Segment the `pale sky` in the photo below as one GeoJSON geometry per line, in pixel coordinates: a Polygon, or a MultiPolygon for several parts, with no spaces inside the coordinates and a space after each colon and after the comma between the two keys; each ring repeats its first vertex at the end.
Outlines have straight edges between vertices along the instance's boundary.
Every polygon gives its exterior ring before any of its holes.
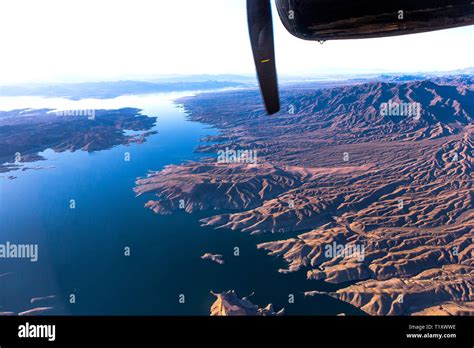
{"type": "MultiPolygon", "coordinates": [[[[246,0],[1,0],[0,5],[0,84],[31,82],[68,82],[131,79],[150,79],[160,75],[181,74],[254,74],[246,20],[246,0]]],[[[274,21],[278,71],[282,75],[307,75],[316,76],[337,72],[408,72],[458,69],[474,65],[474,26],[429,33],[390,38],[344,41],[330,41],[321,45],[315,42],[298,40],[285,31],[274,8],[274,21]]]]}

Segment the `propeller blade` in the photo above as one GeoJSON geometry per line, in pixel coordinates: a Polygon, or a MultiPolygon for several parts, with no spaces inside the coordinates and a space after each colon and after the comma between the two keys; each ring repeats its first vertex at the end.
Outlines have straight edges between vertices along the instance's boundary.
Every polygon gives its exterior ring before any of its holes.
{"type": "Polygon", "coordinates": [[[270,0],[247,0],[247,13],[250,38],[256,69],[261,91],[268,114],[274,114],[280,110],[280,104],[276,69],[271,8],[270,0]]]}

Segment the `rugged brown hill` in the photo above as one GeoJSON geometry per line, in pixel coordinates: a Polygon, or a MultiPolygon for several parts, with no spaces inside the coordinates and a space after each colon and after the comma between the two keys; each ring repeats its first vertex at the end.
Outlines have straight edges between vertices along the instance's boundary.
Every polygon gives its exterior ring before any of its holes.
{"type": "Polygon", "coordinates": [[[474,79],[459,77],[399,84],[378,82],[327,89],[299,89],[283,91],[283,106],[286,111],[274,117],[263,116],[258,94],[254,91],[204,95],[183,100],[191,119],[211,124],[222,130],[220,135],[205,139],[216,143],[203,144],[198,151],[214,154],[223,149],[257,150],[258,164],[235,160],[222,163],[215,159],[169,167],[137,180],[137,194],[154,194],[146,205],[158,213],[168,213],[181,208],[188,212],[226,209],[234,212],[210,216],[201,221],[205,225],[262,234],[281,232],[281,240],[273,240],[257,245],[271,255],[284,258],[288,266],[279,272],[305,272],[309,281],[315,279],[337,284],[356,283],[328,295],[350,303],[374,315],[435,313],[437,307],[441,313],[473,314],[474,292],[472,242],[474,231],[473,187],[474,143],[474,79]],[[384,103],[412,105],[420,103],[419,119],[413,115],[381,115],[384,103]]]}

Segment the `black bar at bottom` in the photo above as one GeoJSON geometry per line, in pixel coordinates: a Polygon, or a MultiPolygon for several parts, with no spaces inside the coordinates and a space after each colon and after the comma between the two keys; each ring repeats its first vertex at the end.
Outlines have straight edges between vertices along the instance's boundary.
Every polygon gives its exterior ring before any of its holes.
{"type": "Polygon", "coordinates": [[[96,317],[0,317],[0,347],[5,348],[12,346],[38,345],[107,344],[137,345],[146,344],[215,344],[232,343],[277,344],[373,345],[413,344],[431,346],[440,344],[452,346],[474,346],[474,317],[468,317],[293,317],[289,316],[277,317],[96,317]],[[41,333],[46,336],[49,328],[42,325],[55,325],[54,342],[51,335],[41,338],[19,337],[20,329],[25,333],[28,327],[34,335],[41,333]]]}

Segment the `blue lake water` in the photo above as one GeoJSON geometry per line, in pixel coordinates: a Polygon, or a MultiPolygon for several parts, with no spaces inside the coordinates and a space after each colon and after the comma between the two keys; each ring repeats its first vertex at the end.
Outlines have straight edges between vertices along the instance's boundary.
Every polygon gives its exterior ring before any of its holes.
{"type": "Polygon", "coordinates": [[[277,309],[285,307],[287,314],[334,315],[338,313],[359,314],[360,312],[348,305],[324,296],[305,298],[301,292],[308,290],[327,290],[336,288],[321,282],[305,280],[305,271],[285,276],[276,271],[284,265],[282,261],[266,255],[264,251],[256,249],[256,244],[275,236],[250,236],[244,233],[200,227],[199,220],[216,212],[205,212],[194,214],[179,213],[160,217],[142,206],[151,196],[135,197],[133,186],[137,177],[145,176],[149,170],[159,170],[165,166],[199,158],[193,151],[203,136],[217,132],[209,126],[187,120],[183,108],[172,101],[186,93],[120,97],[107,100],[88,99],[73,101],[57,98],[0,98],[0,109],[6,110],[18,108],[109,109],[132,107],[143,109],[143,114],[158,117],[155,129],[158,133],[147,138],[147,142],[90,153],[81,151],[58,153],[48,150],[41,154],[47,159],[26,166],[43,166],[48,168],[1,174],[0,182],[0,242],[39,244],[39,260],[35,264],[28,260],[0,259],[0,274],[11,273],[0,277],[0,311],[21,311],[36,307],[30,303],[30,298],[55,295],[57,299],[52,314],[97,315],[208,315],[214,297],[209,293],[234,289],[243,297],[255,291],[251,301],[262,306],[272,302],[277,309]],[[226,264],[220,265],[199,258],[206,252],[222,254],[226,264]],[[289,294],[295,295],[295,303],[288,303],[289,294]],[[75,199],[76,209],[70,209],[70,199],[75,199]],[[234,256],[234,247],[240,247],[240,256],[234,256]],[[125,152],[130,153],[130,162],[124,160],[125,152]],[[75,303],[69,303],[71,293],[75,295],[75,303]],[[130,256],[123,255],[126,247],[130,248],[130,256]],[[9,175],[17,176],[13,181],[5,178],[9,175]],[[185,303],[179,303],[180,295],[184,295],[185,303]]]}

